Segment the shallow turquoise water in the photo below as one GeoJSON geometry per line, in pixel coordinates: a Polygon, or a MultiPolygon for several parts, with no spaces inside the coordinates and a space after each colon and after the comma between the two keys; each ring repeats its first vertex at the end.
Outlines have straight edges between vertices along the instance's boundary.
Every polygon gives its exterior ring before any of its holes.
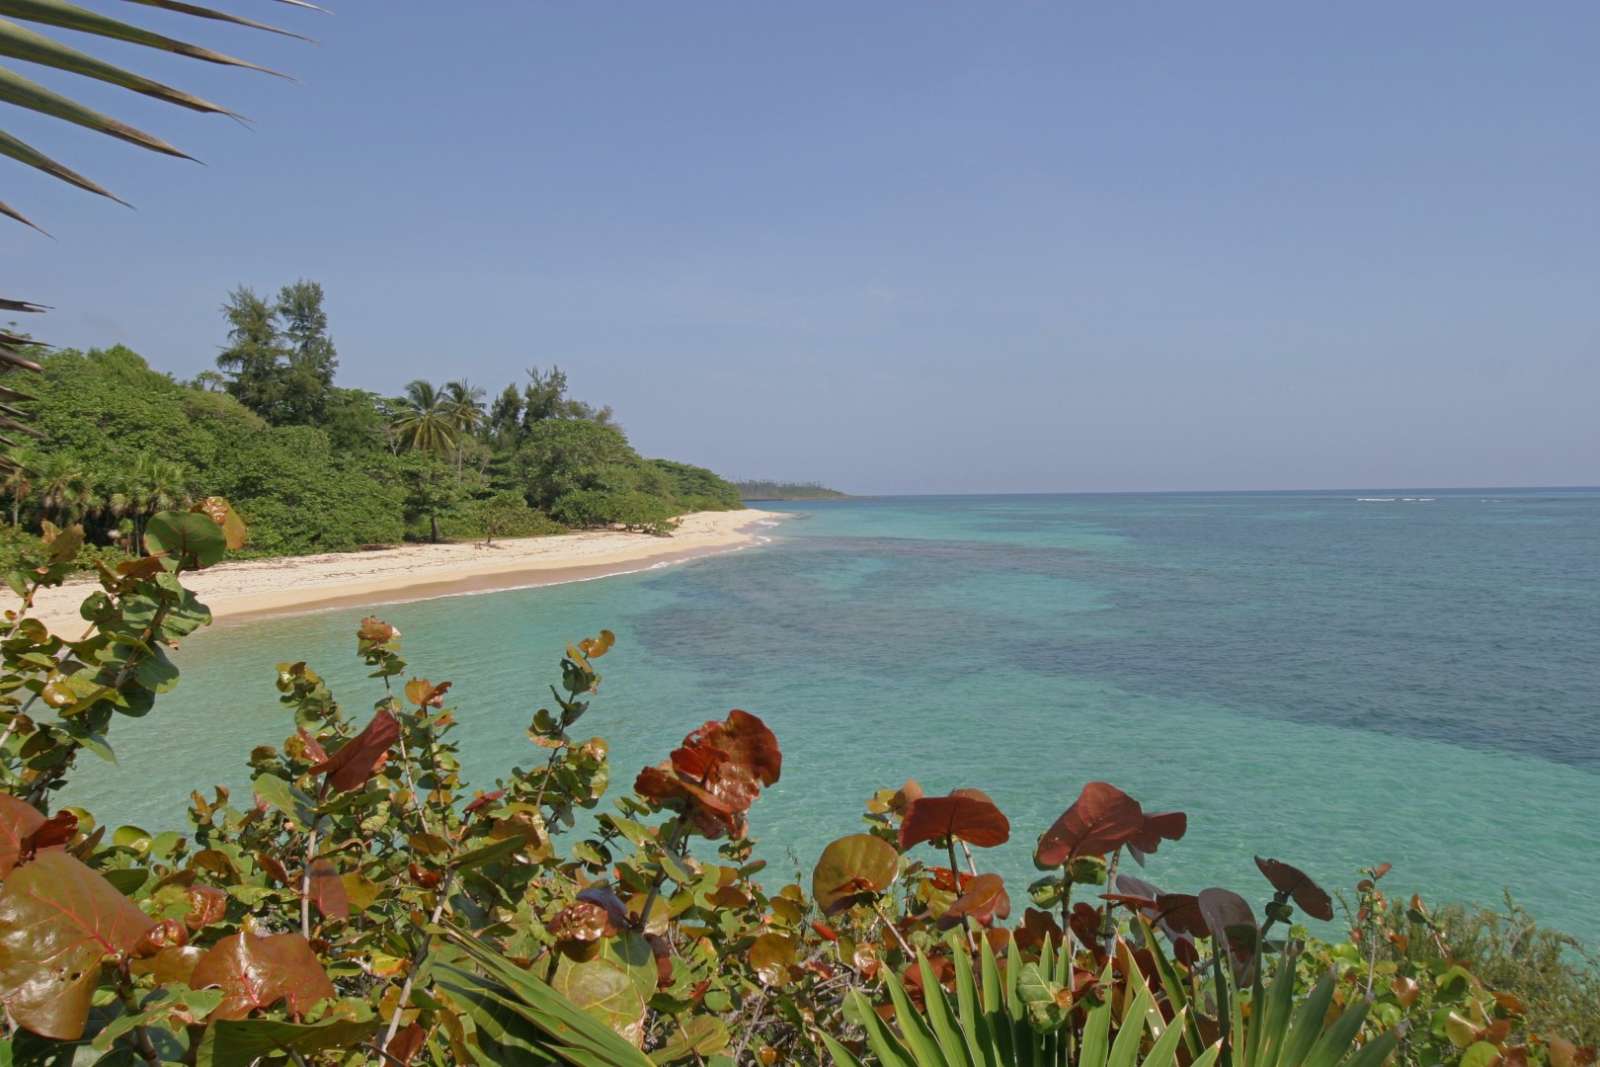
{"type": "MultiPolygon", "coordinates": [[[[784,777],[751,812],[762,853],[781,874],[808,869],[825,841],[853,830],[870,791],[916,776],[930,790],[981,786],[1011,815],[1015,841],[984,858],[1018,890],[1032,878],[1030,843],[1091,777],[1113,780],[1153,808],[1190,812],[1190,835],[1152,858],[1147,876],[1168,889],[1259,888],[1251,854],[1275,855],[1305,867],[1330,887],[1353,883],[1357,867],[1388,860],[1394,889],[1494,904],[1507,886],[1544,921],[1600,942],[1600,745],[1600,493],[1413,492],[901,498],[800,505],[764,547],[604,581],[387,606],[417,673],[454,680],[465,765],[478,784],[536,756],[522,732],[566,641],[609,625],[618,635],[600,697],[583,726],[612,740],[615,780],[624,785],[698,723],[738,706],[764,716],[784,743],[784,777]]],[[[275,661],[305,659],[328,677],[347,707],[366,708],[377,695],[353,655],[358,609],[211,628],[179,652],[185,680],[148,721],[118,723],[113,738],[122,763],[69,796],[109,820],[175,827],[195,781],[244,785],[250,746],[281,741],[289,726],[272,686],[275,661]]]]}

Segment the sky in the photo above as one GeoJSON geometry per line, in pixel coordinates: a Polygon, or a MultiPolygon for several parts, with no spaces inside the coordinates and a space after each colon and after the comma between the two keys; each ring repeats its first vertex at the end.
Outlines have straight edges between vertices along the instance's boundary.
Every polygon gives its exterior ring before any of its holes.
{"type": "Polygon", "coordinates": [[[116,13],[292,72],[296,83],[98,42],[80,45],[238,109],[249,127],[29,68],[27,74],[171,140],[205,162],[201,167],[6,109],[2,127],[109,185],[137,210],[85,195],[7,161],[3,196],[54,234],[0,226],[4,291],[57,309],[24,324],[44,339],[76,347],[125,343],[181,378],[210,366],[224,338],[219,306],[234,285],[270,289],[303,276],[324,284],[343,384],[394,394],[410,378],[466,378],[495,392],[532,365],[562,365],[581,399],[611,404],[640,452],[705,464],[729,476],[818,480],[855,492],[978,492],[1597,484],[1600,476],[1600,6],[1593,3],[1225,4],[618,2],[338,0],[329,16],[254,1],[233,8],[316,36],[315,46],[122,5],[116,13]]]}

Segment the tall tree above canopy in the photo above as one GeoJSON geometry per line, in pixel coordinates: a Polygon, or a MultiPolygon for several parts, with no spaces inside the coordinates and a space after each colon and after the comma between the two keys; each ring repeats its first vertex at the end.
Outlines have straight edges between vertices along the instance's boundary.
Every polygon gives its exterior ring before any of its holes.
{"type": "Polygon", "coordinates": [[[323,421],[338,362],[336,349],[328,333],[328,317],[323,307],[324,293],[320,283],[302,279],[280,289],[276,309],[288,364],[284,369],[285,391],[281,421],[288,424],[316,424],[323,421]]]}
{"type": "Polygon", "coordinates": [[[282,367],[286,353],[277,323],[277,308],[249,287],[241,286],[231,292],[222,310],[229,325],[228,338],[230,343],[217,357],[217,367],[230,374],[226,389],[248,408],[272,422],[284,399],[282,367]]]}
{"type": "Polygon", "coordinates": [[[229,345],[217,358],[218,366],[231,374],[225,388],[243,403],[275,425],[316,425],[325,421],[337,363],[337,352],[327,333],[328,320],[323,305],[323,289],[317,282],[301,280],[281,288],[275,302],[242,285],[232,292],[222,310],[229,323],[229,345]]]}

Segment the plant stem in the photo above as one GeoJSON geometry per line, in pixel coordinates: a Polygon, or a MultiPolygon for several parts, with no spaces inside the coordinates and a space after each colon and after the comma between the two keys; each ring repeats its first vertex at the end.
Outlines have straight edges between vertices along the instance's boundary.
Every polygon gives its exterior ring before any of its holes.
{"type": "Polygon", "coordinates": [[[899,944],[903,952],[909,960],[915,960],[916,954],[900,933],[895,925],[883,911],[881,901],[875,901],[873,907],[878,916],[899,944]]]}
{"type": "Polygon", "coordinates": [[[302,935],[309,941],[311,936],[310,911],[310,895],[311,869],[315,856],[318,834],[317,825],[314,823],[308,834],[302,878],[300,903],[302,935]]]}

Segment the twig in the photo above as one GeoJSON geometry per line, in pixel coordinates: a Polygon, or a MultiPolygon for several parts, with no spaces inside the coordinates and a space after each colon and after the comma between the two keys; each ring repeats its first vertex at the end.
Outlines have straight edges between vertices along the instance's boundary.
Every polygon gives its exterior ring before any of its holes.
{"type": "Polygon", "coordinates": [[[873,907],[879,918],[893,935],[904,953],[909,960],[915,960],[916,954],[900,933],[895,925],[883,911],[881,901],[875,901],[873,907]]]}

